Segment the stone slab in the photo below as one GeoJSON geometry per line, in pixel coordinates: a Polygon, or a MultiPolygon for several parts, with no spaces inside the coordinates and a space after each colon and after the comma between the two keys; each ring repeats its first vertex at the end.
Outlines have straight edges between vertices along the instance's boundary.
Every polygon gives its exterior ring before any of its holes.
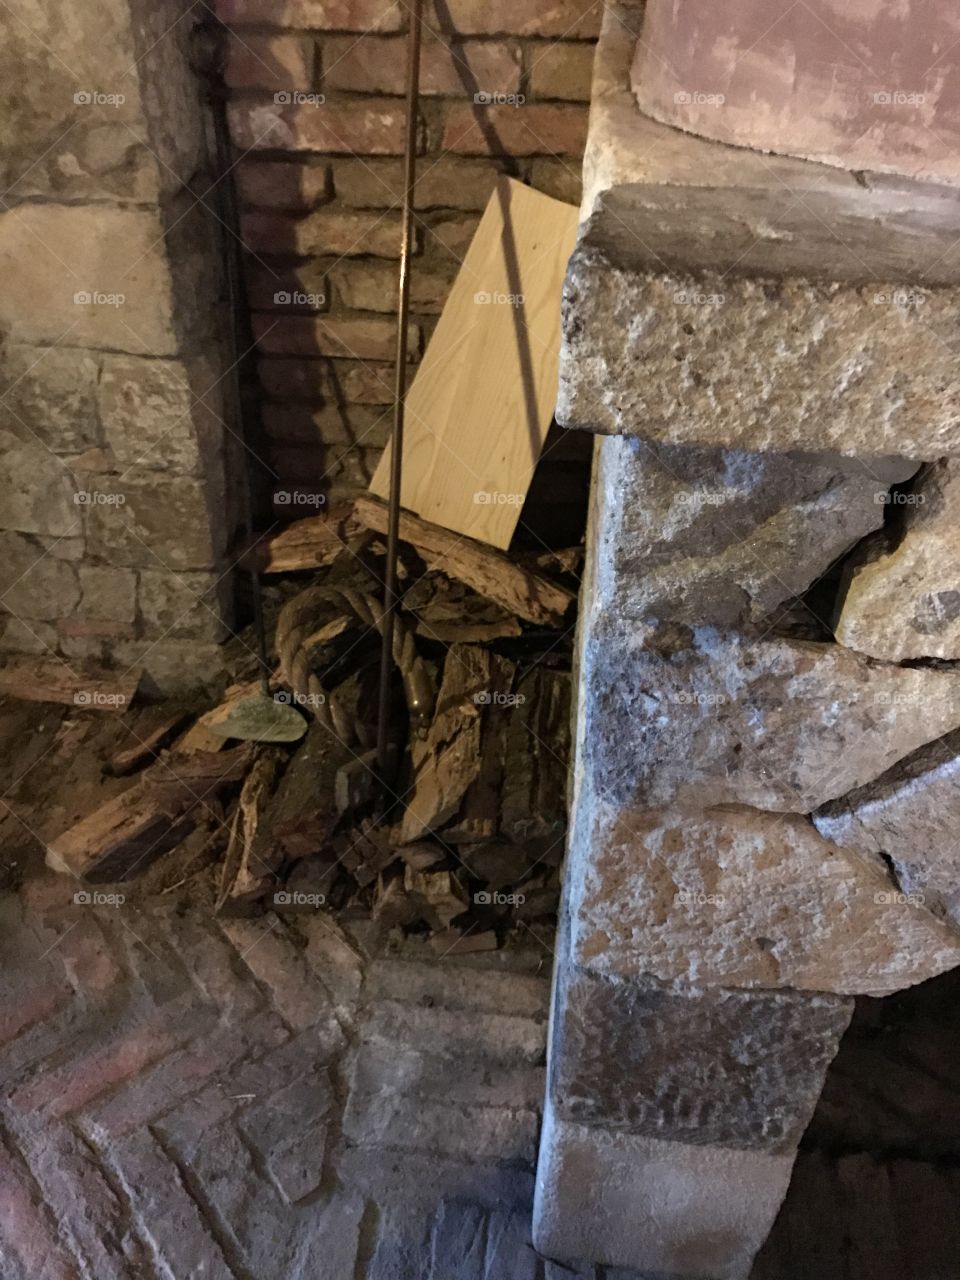
{"type": "Polygon", "coordinates": [[[769,637],[764,639],[702,627],[611,624],[602,617],[584,622],[578,738],[578,769],[589,773],[599,797],[624,807],[642,808],[676,802],[698,806],[742,803],[769,810],[807,812],[879,776],[902,757],[960,725],[960,674],[876,663],[840,646],[769,637]]]}
{"type": "Polygon", "coordinates": [[[545,1114],[534,1206],[534,1245],[544,1256],[571,1263],[589,1260],[683,1280],[746,1280],[755,1254],[769,1232],[789,1183],[793,1156],[681,1144],[564,1121],[548,1103],[545,1114]]]}
{"type": "Polygon", "coordinates": [[[637,980],[645,975],[699,987],[781,988],[879,996],[921,982],[960,964],[960,932],[902,893],[879,856],[840,849],[822,838],[805,816],[727,809],[692,813],[673,810],[618,811],[595,801],[586,820],[577,823],[578,838],[568,873],[573,957],[580,966],[637,980]]]}
{"type": "Polygon", "coordinates": [[[960,659],[960,465],[951,460],[943,460],[923,470],[908,493],[903,494],[903,518],[899,536],[875,541],[848,571],[836,631],[837,641],[872,656],[894,662],[920,658],[960,659]]]}
{"type": "Polygon", "coordinates": [[[686,991],[650,978],[631,980],[595,974],[561,961],[551,1055],[550,1091],[556,1112],[563,1119],[671,1141],[780,1152],[793,1151],[804,1132],[820,1094],[825,1072],[854,1011],[852,999],[787,991],[759,992],[699,987],[686,991]]]}
{"type": "Polygon", "coordinates": [[[631,437],[617,437],[600,440],[596,456],[598,569],[596,583],[604,608],[628,619],[650,617],[692,623],[734,624],[766,617],[785,599],[802,594],[838,557],[883,523],[890,486],[908,479],[917,464],[895,459],[847,459],[831,454],[765,454],[653,444],[631,437]]]}
{"type": "Polygon", "coordinates": [[[952,733],[911,755],[870,784],[827,805],[811,815],[817,830],[836,845],[872,855],[884,854],[892,861],[901,892],[923,903],[930,911],[960,927],[960,733],[952,733]]]}

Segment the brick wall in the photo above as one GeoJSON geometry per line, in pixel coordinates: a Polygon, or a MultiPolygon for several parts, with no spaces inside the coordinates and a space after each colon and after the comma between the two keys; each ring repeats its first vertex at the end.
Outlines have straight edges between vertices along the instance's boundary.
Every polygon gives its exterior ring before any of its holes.
{"type": "MultiPolygon", "coordinates": [[[[404,104],[406,5],[381,0],[220,0],[219,13],[232,29],[226,64],[247,260],[247,282],[263,397],[264,451],[280,491],[325,491],[331,500],[367,484],[389,432],[399,243],[404,104]]],[[[410,359],[417,362],[499,173],[507,173],[565,201],[578,202],[594,37],[599,29],[602,0],[436,0],[428,9],[422,60],[416,233],[410,359]],[[490,95],[490,105],[477,104],[476,95],[490,95]]]]}

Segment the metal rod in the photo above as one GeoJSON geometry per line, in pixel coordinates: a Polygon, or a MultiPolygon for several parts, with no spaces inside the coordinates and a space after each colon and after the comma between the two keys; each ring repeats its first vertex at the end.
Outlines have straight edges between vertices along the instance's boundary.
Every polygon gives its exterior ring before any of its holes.
{"type": "Polygon", "coordinates": [[[382,642],[377,734],[377,757],[380,780],[386,782],[389,765],[389,725],[393,668],[393,640],[395,613],[398,605],[397,578],[398,536],[401,495],[405,406],[407,383],[407,351],[409,324],[410,270],[412,253],[417,134],[418,130],[422,0],[413,0],[408,6],[410,13],[406,91],[406,123],[402,233],[400,263],[394,413],[391,441],[391,461],[382,642]]]}

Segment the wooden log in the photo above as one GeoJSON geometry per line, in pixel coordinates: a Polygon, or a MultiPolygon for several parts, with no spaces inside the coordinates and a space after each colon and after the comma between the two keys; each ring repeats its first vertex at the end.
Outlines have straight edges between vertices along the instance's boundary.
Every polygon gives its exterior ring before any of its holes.
{"type": "MultiPolygon", "coordinates": [[[[481,595],[499,604],[508,611],[528,621],[542,625],[559,626],[576,593],[542,575],[523,568],[502,553],[473,540],[430,523],[405,511],[400,511],[399,536],[415,548],[427,565],[463,582],[481,595]]],[[[382,533],[387,529],[388,510],[385,504],[366,495],[357,497],[354,508],[357,519],[366,527],[382,533]]]]}
{"type": "Polygon", "coordinates": [[[259,752],[243,783],[230,833],[230,838],[222,868],[216,906],[218,914],[255,900],[267,892],[274,879],[272,869],[259,867],[254,849],[265,809],[274,790],[278,775],[282,767],[285,753],[275,747],[259,752]]]}
{"type": "Polygon", "coordinates": [[[176,846],[196,825],[195,817],[209,799],[227,785],[238,782],[246,772],[250,757],[246,747],[217,756],[177,758],[161,761],[150,767],[132,787],[97,808],[55,839],[47,849],[47,865],[55,871],[71,874],[92,884],[130,879],[145,870],[158,856],[176,846]]]}
{"type": "Polygon", "coordinates": [[[108,762],[107,771],[114,776],[125,776],[157,759],[160,751],[195,715],[184,707],[171,712],[164,712],[158,717],[156,712],[152,710],[144,713],[129,731],[134,739],[132,744],[115,752],[108,762]]]}
{"type": "Polygon", "coordinates": [[[488,686],[485,692],[487,700],[482,706],[482,725],[479,750],[480,768],[476,777],[465,792],[454,822],[444,828],[444,840],[453,843],[489,840],[496,835],[499,828],[500,802],[509,720],[516,712],[516,704],[512,702],[510,693],[516,669],[514,662],[490,653],[488,686]]]}
{"type": "Polygon", "coordinates": [[[14,663],[0,667],[0,695],[29,701],[68,704],[79,709],[118,714],[128,710],[134,698],[143,672],[143,668],[135,668],[126,674],[88,669],[79,671],[63,660],[33,659],[14,663]]]}
{"type": "Polygon", "coordinates": [[[461,884],[451,872],[446,870],[419,872],[406,865],[404,872],[404,890],[409,899],[416,905],[418,914],[436,930],[448,929],[452,920],[466,911],[468,906],[467,895],[461,884]]]}
{"type": "Polygon", "coordinates": [[[496,933],[492,931],[473,932],[469,931],[463,932],[454,928],[432,934],[430,941],[431,949],[440,957],[495,951],[498,944],[496,933]]]}
{"type": "Polygon", "coordinates": [[[569,673],[550,670],[540,665],[521,678],[517,686],[519,701],[514,715],[509,718],[504,757],[505,763],[501,810],[501,833],[515,843],[529,845],[533,841],[545,853],[549,850],[558,862],[562,855],[566,816],[566,788],[570,741],[570,713],[571,679],[569,673]]]}
{"type": "Polygon", "coordinates": [[[351,506],[334,508],[322,515],[294,522],[277,532],[256,540],[243,555],[241,563],[247,569],[254,569],[263,574],[274,574],[327,567],[346,549],[363,529],[354,519],[351,506]]]}

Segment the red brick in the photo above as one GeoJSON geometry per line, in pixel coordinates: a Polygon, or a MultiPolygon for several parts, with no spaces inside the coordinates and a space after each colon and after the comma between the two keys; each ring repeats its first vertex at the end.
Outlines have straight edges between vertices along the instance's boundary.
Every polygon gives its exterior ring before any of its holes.
{"type": "Polygon", "coordinates": [[[315,58],[315,46],[308,37],[295,35],[269,36],[245,34],[241,37],[234,35],[230,40],[225,75],[226,84],[233,88],[261,89],[275,91],[308,90],[312,87],[315,58]]]}
{"type": "Polygon", "coordinates": [[[30,1028],[52,1017],[69,1003],[70,993],[66,986],[47,977],[19,980],[19,975],[11,974],[5,979],[0,998],[0,1046],[5,1046],[30,1028]]]}
{"type": "Polygon", "coordinates": [[[587,108],[570,105],[533,104],[516,107],[510,106],[477,107],[465,105],[454,107],[448,112],[443,138],[443,149],[463,154],[554,155],[582,156],[587,131],[587,108]]]}
{"type": "Polygon", "coordinates": [[[328,202],[331,188],[329,163],[303,163],[283,161],[244,161],[236,169],[240,198],[244,204],[298,210],[311,209],[328,202]]]}
{"type": "Polygon", "coordinates": [[[532,94],[538,98],[548,98],[575,101],[590,101],[592,71],[595,47],[592,42],[559,42],[542,45],[531,45],[528,50],[528,75],[532,94]]]}
{"type": "Polygon", "coordinates": [[[598,35],[603,11],[603,0],[482,0],[444,0],[440,18],[434,24],[445,30],[450,28],[460,34],[500,34],[578,38],[590,38],[598,35]]]}
{"type": "Polygon", "coordinates": [[[425,232],[425,244],[429,249],[439,252],[451,262],[457,264],[461,263],[474,237],[479,222],[478,218],[447,219],[434,224],[425,232]]]}
{"type": "MultiPolygon", "coordinates": [[[[312,487],[326,493],[329,503],[368,487],[382,455],[382,450],[357,448],[343,449],[327,446],[312,448],[292,446],[272,449],[270,457],[281,483],[291,486],[312,487]]],[[[278,516],[289,515],[290,507],[278,509],[278,516]]]]}
{"type": "MultiPolygon", "coordinates": [[[[396,325],[394,321],[348,317],[313,318],[305,316],[277,317],[258,313],[253,316],[254,332],[260,350],[265,353],[299,356],[329,356],[359,359],[388,360],[393,356],[396,339],[396,325]]],[[[420,344],[420,327],[411,324],[409,355],[415,360],[420,344]]]]}
{"type": "Polygon", "coordinates": [[[261,210],[245,212],[242,216],[242,231],[246,247],[259,253],[296,254],[301,256],[336,255],[370,255],[397,259],[400,248],[401,222],[397,215],[335,211],[323,209],[301,218],[261,210]]]}
{"type": "Polygon", "coordinates": [[[535,159],[532,164],[530,181],[533,187],[555,198],[574,205],[579,205],[582,197],[582,176],[579,164],[553,159],[535,159]]]}
{"type": "Polygon", "coordinates": [[[266,404],[262,411],[264,428],[268,437],[273,441],[295,445],[354,444],[369,448],[382,448],[387,444],[392,423],[392,411],[386,406],[376,408],[356,405],[330,406],[320,409],[312,409],[306,406],[266,404]]]}
{"type": "Polygon", "coordinates": [[[267,396],[278,400],[315,402],[319,399],[337,404],[344,401],[348,403],[379,406],[393,404],[393,365],[344,360],[262,359],[259,366],[261,383],[267,396]]]}
{"type": "Polygon", "coordinates": [[[236,949],[242,961],[269,991],[277,1008],[288,1023],[297,1030],[302,1030],[331,1016],[331,1006],[328,994],[306,964],[301,952],[292,944],[285,926],[273,915],[255,920],[223,920],[221,927],[236,949]]]}
{"type": "MultiPolygon", "coordinates": [[[[503,164],[495,159],[473,160],[431,156],[422,160],[418,166],[416,190],[416,207],[421,210],[441,208],[477,211],[484,209],[496,185],[503,164]]],[[[399,161],[370,158],[365,160],[346,159],[335,163],[334,182],[337,196],[347,204],[362,208],[391,208],[400,206],[403,193],[402,167],[399,161]]]]}
{"type": "Polygon", "coordinates": [[[3,1256],[21,1267],[13,1274],[35,1277],[40,1280],[80,1280],[80,1268],[69,1256],[58,1239],[48,1211],[33,1181],[17,1161],[0,1146],[0,1237],[3,1243],[3,1256]]]}
{"type": "MultiPolygon", "coordinates": [[[[521,69],[518,56],[507,43],[471,43],[459,45],[453,50],[440,41],[426,41],[422,49],[420,90],[425,95],[472,96],[477,91],[508,94],[519,90],[521,69]]],[[[404,94],[406,78],[405,38],[362,38],[358,40],[347,37],[326,39],[323,46],[323,86],[326,91],[335,90],[404,94]]]]}
{"type": "Polygon", "coordinates": [[[401,155],[404,148],[404,108],[396,100],[371,98],[318,104],[281,105],[270,101],[235,101],[229,107],[230,129],[236,145],[245,150],[268,149],[366,155],[401,155]]]}
{"type": "MultiPolygon", "coordinates": [[[[396,268],[391,264],[364,261],[344,263],[334,269],[331,277],[339,299],[347,308],[395,313],[397,304],[398,280],[396,268]]],[[[441,311],[452,282],[452,271],[440,272],[419,268],[411,275],[411,304],[414,311],[436,314],[441,311]]],[[[428,230],[425,234],[429,244],[432,233],[428,230]]]]}
{"type": "Polygon", "coordinates": [[[403,5],[397,0],[216,0],[216,10],[219,17],[230,26],[245,23],[267,24],[282,27],[301,27],[332,30],[357,31],[398,31],[403,24],[403,5]]]}

